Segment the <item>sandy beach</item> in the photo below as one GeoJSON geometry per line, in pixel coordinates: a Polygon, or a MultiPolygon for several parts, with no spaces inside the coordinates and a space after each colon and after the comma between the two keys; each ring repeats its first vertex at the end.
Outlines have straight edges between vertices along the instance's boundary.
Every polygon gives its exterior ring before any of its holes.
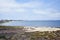
{"type": "Polygon", "coordinates": [[[41,31],[39,32],[48,31],[55,31],[60,30],[60,28],[56,28],[46,27],[25,27],[23,28],[27,31],[25,32],[30,32],[41,31]]]}

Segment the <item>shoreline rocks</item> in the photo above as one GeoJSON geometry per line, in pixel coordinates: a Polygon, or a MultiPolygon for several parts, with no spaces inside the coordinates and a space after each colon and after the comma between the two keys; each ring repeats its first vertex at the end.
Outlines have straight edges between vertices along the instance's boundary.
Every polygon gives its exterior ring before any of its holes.
{"type": "MultiPolygon", "coordinates": [[[[34,27],[30,27],[30,28],[28,27],[28,28],[6,28],[6,27],[1,29],[0,31],[1,33],[0,33],[0,40],[60,40],[60,30],[50,31],[49,30],[46,31],[41,31],[41,29],[45,30],[44,29],[47,29],[47,28],[42,28],[40,29],[40,28],[34,28],[34,27]],[[33,30],[37,30],[37,31],[33,31],[33,30]],[[27,32],[27,29],[29,32],[27,32]],[[32,30],[30,31],[30,30],[32,30]],[[39,30],[38,30],[39,29],[39,30]],[[31,31],[32,31],[32,32],[31,31]]],[[[49,28],[48,29],[49,29],[49,28]]],[[[53,29],[53,28],[52,28],[53,29]]],[[[51,30],[51,29],[50,29],[51,30]]]]}

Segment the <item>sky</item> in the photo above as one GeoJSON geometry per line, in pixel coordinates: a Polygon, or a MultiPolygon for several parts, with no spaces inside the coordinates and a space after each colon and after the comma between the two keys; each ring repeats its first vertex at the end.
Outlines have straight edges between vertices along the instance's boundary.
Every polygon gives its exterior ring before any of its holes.
{"type": "Polygon", "coordinates": [[[60,0],[0,0],[0,21],[2,19],[6,19],[19,20],[60,20],[60,0]]]}

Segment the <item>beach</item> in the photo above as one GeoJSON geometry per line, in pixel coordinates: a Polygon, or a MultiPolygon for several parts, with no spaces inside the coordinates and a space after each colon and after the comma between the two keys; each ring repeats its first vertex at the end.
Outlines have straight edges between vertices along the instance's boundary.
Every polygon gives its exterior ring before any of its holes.
{"type": "Polygon", "coordinates": [[[53,31],[60,30],[60,28],[56,28],[46,27],[24,27],[26,31],[27,32],[31,32],[38,31],[42,32],[47,31],[53,31]]]}

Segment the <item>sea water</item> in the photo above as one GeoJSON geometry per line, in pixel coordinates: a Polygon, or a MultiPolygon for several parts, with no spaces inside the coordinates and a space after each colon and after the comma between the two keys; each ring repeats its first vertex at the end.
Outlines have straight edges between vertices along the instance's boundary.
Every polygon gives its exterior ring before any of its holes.
{"type": "Polygon", "coordinates": [[[42,27],[60,27],[60,20],[51,20],[47,21],[49,20],[42,20],[44,21],[39,20],[41,21],[37,20],[35,21],[14,21],[1,24],[1,25],[10,26],[29,26],[42,27]]]}

